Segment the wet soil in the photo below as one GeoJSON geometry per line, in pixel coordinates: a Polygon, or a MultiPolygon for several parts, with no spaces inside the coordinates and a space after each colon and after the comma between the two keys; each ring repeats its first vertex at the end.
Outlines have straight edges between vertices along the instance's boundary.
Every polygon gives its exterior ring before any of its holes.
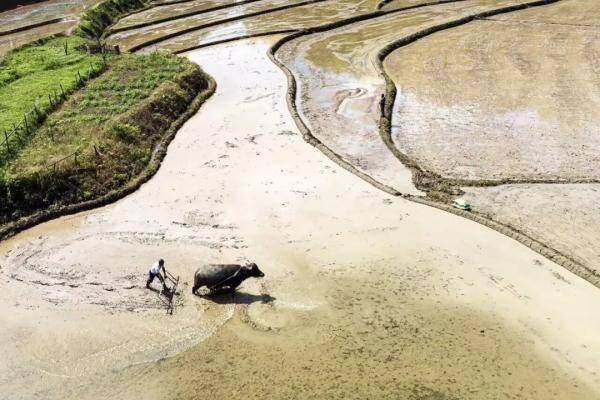
{"type": "MultiPolygon", "coordinates": [[[[146,27],[128,31],[117,32],[111,36],[110,40],[119,44],[125,49],[130,49],[150,41],[159,39],[166,35],[171,34],[191,28],[209,24],[215,24],[222,20],[259,12],[267,12],[274,8],[292,5],[296,3],[302,3],[306,0],[269,0],[246,4],[187,17],[171,21],[159,23],[146,27]]],[[[124,26],[128,23],[129,18],[137,18],[138,13],[132,16],[121,20],[114,28],[118,28],[124,26]]],[[[165,6],[163,12],[166,16],[170,9],[180,5],[174,5],[170,6],[165,6]]]]}
{"type": "Polygon", "coordinates": [[[462,398],[600,399],[598,375],[600,297],[596,288],[505,236],[459,217],[384,194],[336,165],[302,140],[286,108],[286,77],[265,55],[274,38],[211,47],[188,55],[220,82],[216,93],[176,136],[158,174],[134,194],[110,206],[42,224],[0,244],[0,292],[5,309],[0,315],[0,354],[7,362],[0,365],[0,384],[4,398],[189,398],[226,396],[232,398],[462,398]],[[234,297],[204,298],[193,296],[189,284],[197,264],[254,260],[267,277],[245,282],[234,297]],[[167,270],[183,279],[174,315],[167,316],[156,293],[143,289],[148,266],[159,257],[167,259],[167,270]]]}
{"type": "MultiPolygon", "coordinates": [[[[424,167],[447,177],[469,179],[580,180],[598,180],[600,147],[600,101],[598,84],[600,28],[593,26],[594,17],[599,15],[594,1],[565,1],[544,7],[501,15],[435,34],[394,52],[386,59],[385,67],[398,87],[392,133],[397,147],[424,167]]],[[[595,223],[598,198],[597,185],[561,185],[526,184],[464,189],[475,210],[526,233],[593,270],[600,270],[600,258],[595,245],[600,234],[595,223]]]]}
{"type": "Polygon", "coordinates": [[[13,49],[44,37],[67,32],[73,28],[76,24],[76,20],[69,20],[61,22],[46,25],[4,36],[0,36],[0,55],[4,54],[13,49]]]}
{"type": "Polygon", "coordinates": [[[17,9],[0,13],[0,32],[35,24],[57,18],[76,19],[76,16],[86,9],[99,2],[99,0],[54,0],[50,1],[46,1],[31,5],[20,7],[17,9]]]}
{"type": "MultiPolygon", "coordinates": [[[[517,398],[536,399],[573,399],[596,398],[598,396],[570,378],[532,350],[530,339],[517,333],[494,315],[486,315],[462,306],[438,303],[430,300],[415,300],[409,293],[413,288],[410,282],[382,277],[358,282],[355,277],[323,273],[318,276],[333,288],[324,296],[327,304],[312,310],[285,310],[285,316],[277,303],[253,303],[244,314],[240,309],[218,334],[187,352],[157,364],[135,366],[114,377],[114,387],[93,392],[83,397],[108,396],[118,393],[127,397],[195,399],[207,396],[254,399],[268,398],[323,399],[382,399],[439,400],[517,398]]],[[[420,279],[401,271],[396,276],[406,279],[420,279]]]]}
{"type": "Polygon", "coordinates": [[[214,0],[208,1],[195,1],[197,0],[169,5],[159,5],[137,13],[133,14],[118,21],[113,28],[116,30],[127,29],[137,25],[151,23],[168,18],[177,19],[177,17],[183,17],[190,14],[206,12],[218,7],[230,6],[235,7],[237,3],[243,2],[245,3],[248,1],[238,0],[218,1],[214,0]]]}
{"type": "MultiPolygon", "coordinates": [[[[386,59],[385,68],[396,84],[398,91],[395,105],[392,135],[399,149],[425,168],[450,178],[469,179],[522,179],[539,180],[600,179],[600,99],[597,76],[600,64],[600,28],[555,24],[521,23],[503,14],[502,20],[480,21],[434,34],[411,45],[397,50],[386,59]]],[[[529,15],[546,12],[556,6],[525,11],[529,15]]],[[[589,14],[583,5],[575,11],[577,15],[589,14]]],[[[523,12],[509,14],[517,19],[523,12]]]]}
{"type": "MultiPolygon", "coordinates": [[[[352,0],[332,0],[294,8],[277,11],[246,18],[236,21],[226,22],[210,27],[174,37],[143,49],[144,52],[153,51],[160,48],[175,52],[224,40],[228,40],[243,37],[249,35],[254,35],[283,30],[298,30],[328,23],[373,11],[376,7],[377,0],[364,0],[360,1],[352,0]]],[[[109,40],[130,45],[129,39],[124,39],[116,33],[109,40]]],[[[189,27],[197,25],[194,23],[190,23],[189,27]]]]}
{"type": "Polygon", "coordinates": [[[505,185],[488,188],[464,188],[467,197],[478,211],[491,216],[495,220],[517,227],[532,237],[536,238],[594,270],[600,272],[600,250],[597,243],[600,236],[600,184],[545,184],[527,185],[505,185]]]}
{"type": "Polygon", "coordinates": [[[7,35],[0,36],[0,55],[4,54],[14,48],[41,38],[52,35],[69,31],[77,24],[79,20],[78,15],[86,9],[99,2],[99,0],[50,0],[16,8],[12,10],[0,13],[0,32],[5,32],[30,26],[58,19],[62,19],[61,21],[52,23],[48,25],[40,26],[7,35]]]}
{"type": "Polygon", "coordinates": [[[298,81],[298,93],[297,104],[302,116],[313,135],[355,167],[371,176],[380,182],[392,187],[402,193],[420,194],[413,186],[411,173],[387,148],[379,135],[380,97],[385,92],[385,83],[376,64],[377,54],[386,44],[447,21],[451,21],[484,10],[519,3],[519,1],[465,1],[455,3],[419,8],[377,18],[321,33],[304,36],[287,43],[278,51],[277,56],[292,72],[298,81]]]}

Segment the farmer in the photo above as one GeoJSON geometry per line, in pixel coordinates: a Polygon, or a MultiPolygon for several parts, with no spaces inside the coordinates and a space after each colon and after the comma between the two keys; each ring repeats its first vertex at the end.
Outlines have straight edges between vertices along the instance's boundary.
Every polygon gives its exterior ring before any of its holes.
{"type": "Polygon", "coordinates": [[[167,291],[167,287],[165,283],[166,276],[166,270],[164,266],[165,263],[163,259],[160,259],[152,265],[149,270],[149,277],[146,286],[148,289],[156,276],[162,282],[164,291],[167,291]],[[162,269],[163,275],[160,274],[162,269]]]}

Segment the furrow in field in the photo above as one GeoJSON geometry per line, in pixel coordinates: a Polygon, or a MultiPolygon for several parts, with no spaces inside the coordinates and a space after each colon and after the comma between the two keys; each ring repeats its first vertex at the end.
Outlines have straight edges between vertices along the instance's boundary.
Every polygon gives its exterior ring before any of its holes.
{"type": "MultiPolygon", "coordinates": [[[[512,23],[511,16],[520,16],[519,12],[500,16],[505,22],[477,21],[466,26],[438,33],[395,51],[386,58],[385,69],[396,84],[398,92],[394,106],[392,137],[398,148],[423,167],[448,178],[483,180],[571,180],[600,179],[600,94],[599,86],[600,56],[600,29],[585,27],[512,23]]],[[[581,0],[578,15],[592,14],[593,1],[581,0]]],[[[544,12],[542,8],[528,11],[528,14],[544,12]]]]}
{"type": "Polygon", "coordinates": [[[298,81],[297,105],[301,116],[314,136],[352,165],[385,185],[393,187],[403,193],[418,193],[412,185],[411,174],[388,150],[379,136],[380,96],[385,90],[385,82],[380,76],[377,58],[379,51],[388,43],[450,22],[486,11],[521,3],[525,1],[486,1],[480,0],[443,4],[410,10],[397,14],[388,15],[321,33],[299,37],[283,45],[277,52],[277,56],[292,72],[298,81]]]}
{"type": "Polygon", "coordinates": [[[215,0],[205,1],[194,0],[189,2],[163,5],[157,5],[148,9],[132,14],[120,20],[111,27],[111,32],[116,32],[140,28],[164,22],[172,21],[197,15],[243,5],[263,0],[235,0],[219,1],[215,0]]]}
{"type": "Polygon", "coordinates": [[[52,0],[26,6],[0,13],[0,55],[4,54],[12,49],[44,37],[68,31],[76,25],[79,20],[78,16],[84,10],[99,2],[101,0],[52,0]]]}
{"type": "Polygon", "coordinates": [[[370,0],[354,1],[350,0],[336,1],[332,0],[300,7],[255,16],[232,22],[220,24],[216,26],[202,29],[161,42],[156,45],[145,48],[144,51],[151,51],[158,48],[165,49],[175,52],[187,51],[222,41],[233,40],[241,37],[261,35],[271,32],[276,32],[306,29],[325,24],[336,22],[354,16],[369,14],[374,10],[376,1],[370,0]]]}
{"type": "MultiPolygon", "coordinates": [[[[394,142],[400,150],[422,167],[447,177],[468,180],[543,181],[573,182],[598,180],[600,124],[600,30],[590,25],[600,15],[594,0],[561,1],[552,5],[492,17],[425,38],[391,53],[385,61],[385,70],[392,78],[398,90],[393,114],[392,131],[394,142]]],[[[475,211],[538,240],[581,265],[589,280],[598,284],[600,273],[600,257],[595,243],[600,235],[597,206],[600,202],[600,184],[528,184],[524,183],[491,187],[463,187],[475,211]]]]}
{"type": "Polygon", "coordinates": [[[125,49],[129,51],[137,51],[144,48],[184,34],[207,28],[211,28],[227,22],[239,21],[246,18],[315,3],[322,2],[326,0],[268,0],[259,2],[246,4],[210,12],[204,13],[189,17],[161,23],[138,29],[118,32],[110,36],[110,41],[118,43],[125,49]]]}
{"type": "Polygon", "coordinates": [[[112,205],[45,223],[0,243],[0,296],[6,311],[0,314],[0,352],[7,361],[0,364],[0,386],[7,399],[42,397],[67,399],[132,398],[220,398],[244,388],[241,397],[347,398],[430,397],[479,400],[503,395],[533,400],[562,399],[597,399],[599,366],[594,357],[600,349],[599,295],[596,288],[575,276],[565,275],[560,267],[502,235],[456,216],[387,195],[349,174],[303,141],[286,107],[286,78],[266,56],[274,38],[215,46],[189,55],[220,83],[214,95],[175,137],[157,175],[130,196],[112,205]],[[266,274],[265,279],[246,281],[234,296],[193,297],[189,284],[195,268],[202,263],[229,262],[246,258],[258,263],[266,274]],[[156,257],[166,258],[168,271],[183,278],[175,316],[165,316],[155,293],[144,289],[147,267],[156,257]]]}

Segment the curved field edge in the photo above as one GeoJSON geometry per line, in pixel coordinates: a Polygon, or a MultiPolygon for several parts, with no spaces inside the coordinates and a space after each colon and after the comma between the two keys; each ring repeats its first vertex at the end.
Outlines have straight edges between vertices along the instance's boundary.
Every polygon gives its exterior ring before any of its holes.
{"type": "MultiPolygon", "coordinates": [[[[233,3],[220,5],[204,9],[168,16],[134,24],[118,28],[111,27],[107,33],[108,35],[131,30],[143,28],[157,24],[178,20],[193,16],[200,15],[220,10],[256,2],[262,0],[244,0],[233,3]]],[[[130,13],[128,16],[142,12],[150,8],[154,8],[166,6],[162,4],[158,4],[130,13]]]]}
{"type": "MultiPolygon", "coordinates": [[[[151,93],[150,97],[140,102],[125,114],[125,121],[121,120],[115,121],[122,123],[145,113],[151,113],[162,105],[168,108],[166,103],[170,97],[177,98],[177,92],[187,93],[187,99],[181,98],[185,103],[179,105],[185,110],[176,118],[170,118],[166,115],[158,114],[167,121],[169,127],[159,134],[158,140],[154,143],[147,163],[139,173],[131,177],[121,186],[80,202],[50,205],[46,208],[38,209],[27,215],[0,225],[0,241],[41,223],[63,216],[103,206],[116,201],[138,189],[141,185],[149,180],[158,170],[166,154],[167,148],[181,126],[198,111],[200,107],[216,90],[216,82],[197,65],[187,61],[189,67],[166,84],[162,84],[151,93]]],[[[148,7],[144,0],[108,0],[97,5],[84,13],[80,24],[76,29],[78,36],[99,40],[109,27],[125,16],[142,11],[148,7]]]]}
{"type": "Polygon", "coordinates": [[[385,59],[394,51],[427,36],[440,31],[457,27],[476,20],[500,14],[556,3],[563,0],[540,0],[533,2],[480,13],[424,30],[396,41],[383,48],[377,55],[377,66],[385,81],[386,87],[384,111],[380,119],[380,134],[388,149],[406,166],[412,170],[414,183],[419,189],[439,197],[443,200],[448,200],[447,195],[461,194],[459,187],[464,186],[482,187],[489,186],[496,186],[510,184],[556,184],[579,183],[583,184],[600,183],[600,180],[594,178],[572,179],[482,179],[460,179],[446,178],[435,172],[423,169],[417,162],[399,150],[393,142],[391,135],[392,114],[397,91],[396,86],[385,70],[384,63],[385,59]]]}
{"type": "MultiPolygon", "coordinates": [[[[132,179],[124,186],[107,193],[94,199],[39,211],[0,228],[0,240],[4,240],[38,224],[60,217],[104,206],[114,202],[132,193],[153,177],[159,169],[163,160],[166,155],[168,147],[183,124],[197,112],[201,106],[216,90],[216,83],[213,78],[198,68],[206,82],[206,87],[200,91],[183,114],[174,121],[153,149],[149,162],[142,172],[132,179]]],[[[159,94],[152,97],[161,97],[159,94]]]]}
{"type": "MultiPolygon", "coordinates": [[[[288,68],[276,58],[276,52],[286,43],[299,37],[319,32],[330,30],[353,23],[387,14],[391,12],[376,12],[353,18],[299,31],[281,39],[272,46],[268,54],[271,60],[283,71],[287,78],[288,86],[286,99],[289,110],[305,141],[317,148],[326,156],[343,168],[377,188],[389,194],[402,197],[407,200],[439,209],[473,221],[492,229],[521,243],[539,254],[572,272],[583,279],[600,288],[600,273],[587,267],[555,249],[541,242],[510,225],[500,223],[477,213],[460,210],[449,205],[429,198],[407,194],[403,194],[391,187],[383,184],[372,177],[356,168],[324,144],[312,134],[300,116],[296,103],[297,89],[296,79],[288,68]]],[[[390,151],[405,165],[413,171],[413,180],[418,186],[419,174],[424,171],[417,164],[397,149],[391,139],[391,122],[390,118],[396,93],[396,87],[383,68],[383,61],[394,50],[436,32],[462,25],[477,19],[524,9],[556,3],[561,0],[537,0],[531,2],[504,7],[475,14],[465,17],[424,30],[389,44],[378,53],[377,60],[378,67],[386,83],[384,113],[381,118],[379,127],[381,137],[390,151]]]]}
{"type": "MultiPolygon", "coordinates": [[[[340,27],[390,14],[398,13],[414,9],[430,6],[448,3],[460,2],[466,0],[433,0],[428,2],[407,6],[391,10],[380,10],[380,9],[337,21],[302,29],[289,29],[275,30],[257,33],[247,34],[187,47],[173,51],[174,54],[180,54],[206,47],[241,40],[271,35],[288,34],[308,34],[317,32],[321,32],[340,27]]],[[[149,44],[144,42],[130,48],[129,51],[136,52],[154,44],[154,42],[149,44]]],[[[249,17],[268,14],[274,10],[258,11],[256,15],[246,14],[235,18],[245,19],[249,17]]],[[[222,20],[211,24],[218,25],[224,23],[232,21],[228,20],[222,20]]],[[[193,31],[200,29],[204,29],[206,25],[189,28],[193,31]]],[[[175,32],[172,37],[177,37],[187,33],[187,32],[175,32]]],[[[165,37],[162,36],[153,40],[157,43],[164,41],[165,37]]],[[[106,36],[117,32],[109,31],[106,36]]],[[[147,25],[150,26],[156,24],[152,22],[147,25]]],[[[166,40],[171,39],[169,36],[166,40]]]]}
{"type": "Polygon", "coordinates": [[[48,20],[40,22],[11,29],[3,31],[0,31],[0,36],[5,36],[37,28],[48,25],[54,24],[60,22],[61,22],[65,19],[61,17],[59,18],[55,18],[48,20]]]}
{"type": "Polygon", "coordinates": [[[220,20],[194,26],[175,32],[164,34],[153,39],[146,40],[128,48],[128,51],[134,53],[139,51],[145,48],[178,36],[219,25],[224,23],[238,21],[251,17],[259,16],[290,9],[297,8],[326,1],[327,0],[307,0],[302,2],[275,7],[267,10],[263,10],[227,18],[220,20]]]}

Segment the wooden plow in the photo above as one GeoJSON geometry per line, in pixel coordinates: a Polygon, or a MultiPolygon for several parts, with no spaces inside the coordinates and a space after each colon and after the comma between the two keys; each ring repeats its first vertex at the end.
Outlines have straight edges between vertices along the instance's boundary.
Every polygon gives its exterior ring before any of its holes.
{"type": "Polygon", "coordinates": [[[160,293],[158,295],[159,299],[164,303],[166,307],[166,311],[168,315],[173,315],[175,303],[174,305],[174,297],[176,293],[179,284],[180,278],[179,276],[175,277],[175,276],[166,271],[166,279],[173,284],[172,288],[162,292],[165,298],[162,297],[160,293]]]}

